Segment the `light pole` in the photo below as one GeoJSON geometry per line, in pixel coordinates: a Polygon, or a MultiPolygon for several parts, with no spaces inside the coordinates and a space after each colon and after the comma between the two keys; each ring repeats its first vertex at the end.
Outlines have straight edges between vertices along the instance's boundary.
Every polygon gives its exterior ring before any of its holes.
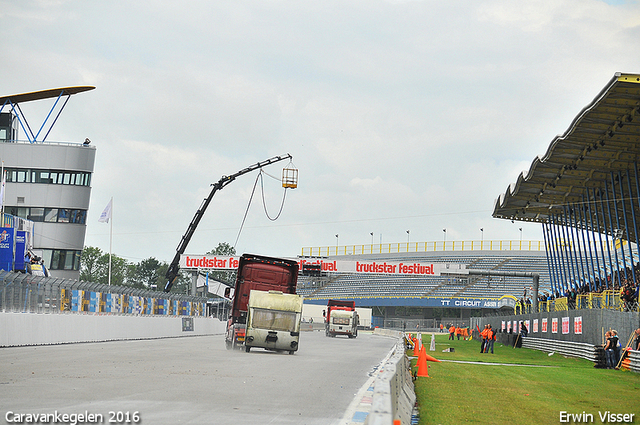
{"type": "Polygon", "coordinates": [[[446,244],[446,228],[444,228],[443,231],[444,236],[443,237],[443,250],[445,250],[446,244]]]}
{"type": "Polygon", "coordinates": [[[374,233],[372,232],[370,233],[371,237],[371,243],[373,246],[374,242],[374,233]]]}
{"type": "Polygon", "coordinates": [[[481,234],[481,251],[483,248],[483,233],[484,229],[482,228],[480,228],[481,234]]]}
{"type": "Polygon", "coordinates": [[[337,234],[335,235],[336,239],[336,247],[338,247],[339,243],[338,244],[339,239],[339,235],[337,234]]]}
{"type": "Polygon", "coordinates": [[[407,249],[410,241],[410,230],[408,230],[406,231],[407,235],[407,249]]]}
{"type": "Polygon", "coordinates": [[[519,228],[520,236],[520,242],[522,242],[522,231],[523,231],[522,227],[519,228]]]}

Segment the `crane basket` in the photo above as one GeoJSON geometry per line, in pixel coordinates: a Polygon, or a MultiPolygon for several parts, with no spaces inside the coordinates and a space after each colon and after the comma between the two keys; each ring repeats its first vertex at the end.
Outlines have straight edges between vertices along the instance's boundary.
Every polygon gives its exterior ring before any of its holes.
{"type": "Polygon", "coordinates": [[[282,184],[283,188],[289,188],[293,189],[297,188],[298,178],[298,169],[294,167],[293,163],[291,162],[283,169],[282,180],[282,184]]]}

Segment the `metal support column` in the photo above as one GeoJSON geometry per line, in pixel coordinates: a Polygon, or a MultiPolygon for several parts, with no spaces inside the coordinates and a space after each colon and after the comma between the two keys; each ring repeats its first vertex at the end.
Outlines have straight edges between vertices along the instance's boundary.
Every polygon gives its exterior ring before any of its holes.
{"type": "MultiPolygon", "coordinates": [[[[623,211],[626,239],[629,252],[629,259],[631,271],[631,277],[635,283],[635,273],[633,265],[633,255],[631,247],[629,227],[627,216],[625,199],[624,192],[623,188],[624,188],[622,175],[620,171],[618,171],[618,181],[620,188],[621,199],[623,211]]],[[[623,257],[625,257],[624,245],[621,240],[621,246],[623,257]]],[[[626,261],[624,261],[625,267],[625,273],[626,271],[626,261]]],[[[631,205],[631,211],[633,211],[633,207],[631,205]]],[[[629,199],[631,198],[631,194],[629,194],[629,199]]],[[[629,278],[627,275],[627,281],[629,278]]]]}

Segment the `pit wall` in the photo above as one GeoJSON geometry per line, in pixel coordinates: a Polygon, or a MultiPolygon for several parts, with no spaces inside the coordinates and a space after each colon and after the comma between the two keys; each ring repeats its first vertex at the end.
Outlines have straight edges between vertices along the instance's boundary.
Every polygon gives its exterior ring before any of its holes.
{"type": "Polygon", "coordinates": [[[50,314],[4,313],[0,312],[0,347],[107,341],[163,338],[168,337],[194,336],[224,334],[226,327],[226,323],[213,318],[203,317],[155,316],[84,314],[50,314]]]}

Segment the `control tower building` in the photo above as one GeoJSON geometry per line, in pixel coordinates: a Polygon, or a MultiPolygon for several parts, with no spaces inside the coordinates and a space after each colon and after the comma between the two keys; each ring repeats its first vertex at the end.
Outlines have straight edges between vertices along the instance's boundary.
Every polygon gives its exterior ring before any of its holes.
{"type": "Polygon", "coordinates": [[[87,139],[76,142],[56,142],[47,140],[49,133],[72,95],[94,89],[90,86],[76,86],[0,97],[0,158],[6,180],[2,209],[3,213],[27,219],[33,222],[33,240],[28,242],[33,253],[43,259],[52,276],[73,279],[79,279],[80,260],[85,241],[87,213],[89,205],[96,149],[87,139]],[[33,127],[23,113],[20,104],[33,101],[41,101],[47,99],[54,104],[40,127],[33,127]]]}

